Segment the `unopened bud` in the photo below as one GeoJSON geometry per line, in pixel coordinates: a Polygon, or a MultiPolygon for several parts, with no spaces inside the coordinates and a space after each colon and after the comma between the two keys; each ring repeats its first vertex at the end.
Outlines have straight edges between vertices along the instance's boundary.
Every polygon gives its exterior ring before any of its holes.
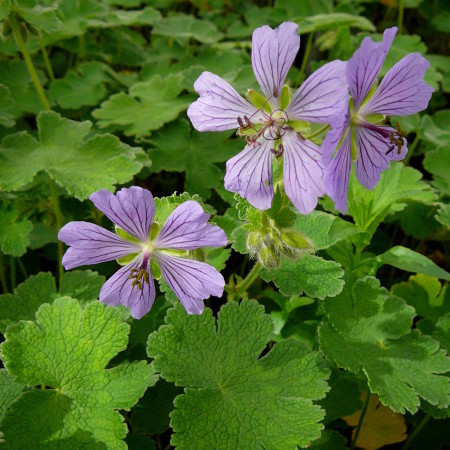
{"type": "Polygon", "coordinates": [[[284,244],[294,249],[313,249],[313,245],[310,239],[301,233],[295,230],[289,229],[282,232],[281,238],[284,244]]]}
{"type": "Polygon", "coordinates": [[[260,233],[258,232],[252,232],[248,234],[246,244],[248,249],[250,253],[254,253],[258,251],[262,244],[262,237],[260,233]]]}
{"type": "Polygon", "coordinates": [[[260,250],[258,256],[259,260],[263,267],[270,269],[276,268],[279,267],[280,263],[280,257],[278,256],[273,248],[264,246],[260,250]]]}
{"type": "Polygon", "coordinates": [[[7,38],[12,32],[12,28],[10,23],[8,19],[7,18],[3,21],[2,26],[2,36],[3,38],[7,38]]]}

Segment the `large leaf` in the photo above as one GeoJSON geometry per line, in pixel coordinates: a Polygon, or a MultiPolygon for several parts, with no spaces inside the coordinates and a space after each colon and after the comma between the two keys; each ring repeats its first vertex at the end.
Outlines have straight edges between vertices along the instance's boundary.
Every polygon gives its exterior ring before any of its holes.
{"type": "Polygon", "coordinates": [[[371,391],[378,394],[382,403],[397,412],[409,411],[414,414],[420,405],[420,397],[441,408],[448,406],[450,399],[450,390],[449,379],[442,375],[450,370],[450,360],[444,350],[440,350],[438,342],[411,328],[415,312],[402,298],[389,295],[385,288],[381,288],[378,279],[367,277],[357,281],[351,288],[347,287],[339,296],[327,299],[324,304],[328,319],[324,321],[319,330],[320,346],[325,355],[340,367],[353,372],[366,374],[371,391]]]}
{"type": "Polygon", "coordinates": [[[155,359],[153,364],[163,378],[185,388],[184,393],[175,399],[175,410],[171,415],[171,426],[175,433],[172,438],[172,444],[182,448],[217,448],[234,450],[238,448],[294,449],[299,445],[304,446],[320,436],[322,412],[312,401],[323,397],[328,389],[326,381],[328,373],[318,352],[311,352],[300,342],[293,340],[285,340],[274,345],[268,354],[259,359],[261,353],[269,341],[273,330],[271,319],[255,301],[244,300],[240,305],[232,302],[222,307],[216,322],[209,308],[200,316],[189,316],[179,304],[169,311],[164,326],[150,335],[148,343],[148,354],[155,359]]]}
{"type": "Polygon", "coordinates": [[[127,346],[129,326],[121,321],[119,311],[97,302],[88,304],[83,312],[76,301],[68,297],[62,297],[52,304],[43,304],[36,315],[36,322],[23,321],[8,328],[5,341],[1,347],[1,355],[6,368],[16,381],[35,388],[24,393],[11,407],[0,424],[9,449],[40,448],[104,448],[127,449],[123,439],[127,432],[127,427],[118,411],[122,409],[129,410],[143,394],[148,386],[153,385],[157,379],[151,367],[144,361],[129,363],[105,369],[110,360],[127,346]]]}
{"type": "Polygon", "coordinates": [[[0,248],[3,253],[17,257],[23,255],[29,245],[29,236],[33,227],[31,222],[25,218],[19,218],[19,211],[13,207],[9,207],[1,201],[0,204],[0,248]]]}
{"type": "Polygon", "coordinates": [[[49,176],[66,189],[68,193],[81,200],[87,199],[92,192],[105,188],[112,190],[116,183],[124,183],[128,181],[142,168],[142,164],[136,160],[136,151],[121,142],[114,136],[106,134],[89,137],[89,132],[92,125],[89,121],[76,122],[63,118],[55,112],[43,112],[38,116],[39,140],[35,139],[30,133],[22,132],[7,136],[0,145],[0,188],[9,191],[18,189],[31,182],[36,174],[41,171],[47,172],[49,176]]]}

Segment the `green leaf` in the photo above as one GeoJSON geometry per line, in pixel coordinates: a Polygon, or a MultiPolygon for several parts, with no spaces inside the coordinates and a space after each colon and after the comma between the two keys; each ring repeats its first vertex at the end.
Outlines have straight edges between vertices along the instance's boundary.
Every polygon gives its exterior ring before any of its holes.
{"type": "Polygon", "coordinates": [[[381,265],[388,264],[399,269],[406,271],[428,275],[432,277],[440,278],[449,281],[450,279],[450,274],[446,271],[438,266],[431,260],[425,256],[408,248],[400,246],[395,246],[384,253],[376,257],[377,262],[381,265]]]}
{"type": "MultiPolygon", "coordinates": [[[[450,131],[446,128],[446,124],[442,125],[437,123],[436,119],[440,120],[439,119],[439,115],[437,114],[432,118],[427,115],[422,118],[421,126],[418,131],[419,137],[424,140],[433,144],[437,147],[445,147],[446,150],[450,144],[450,131]]],[[[440,112],[442,113],[446,113],[444,116],[448,123],[448,109],[440,112]]],[[[441,155],[442,162],[446,162],[448,168],[448,159],[444,159],[441,155]]],[[[429,159],[433,159],[431,155],[429,159]]]]}
{"type": "Polygon", "coordinates": [[[439,350],[439,343],[415,330],[410,330],[415,313],[413,308],[407,305],[403,299],[389,294],[380,284],[378,280],[372,277],[367,277],[357,281],[351,288],[346,288],[339,296],[326,300],[324,304],[328,319],[323,322],[319,330],[320,346],[325,355],[340,367],[358,374],[363,372],[367,377],[371,392],[378,394],[382,403],[401,413],[410,412],[415,414],[420,404],[419,397],[441,407],[446,407],[450,400],[450,388],[447,377],[438,375],[450,371],[450,358],[446,357],[444,350],[439,350]]]}
{"type": "MultiPolygon", "coordinates": [[[[0,369],[0,422],[11,404],[19,398],[25,388],[23,384],[15,382],[13,377],[4,369],[0,369]]],[[[1,442],[1,432],[0,434],[0,444],[1,442]]]]}
{"type": "Polygon", "coordinates": [[[17,257],[24,255],[29,244],[29,238],[33,225],[28,219],[23,218],[19,219],[19,211],[13,207],[9,207],[1,201],[0,203],[0,245],[1,251],[5,254],[17,257]]]}
{"type": "Polygon", "coordinates": [[[309,449],[320,450],[345,450],[349,447],[346,447],[347,439],[336,431],[332,430],[324,430],[321,435],[320,439],[313,442],[309,448],[309,449]]]}
{"type": "Polygon", "coordinates": [[[344,220],[337,216],[320,211],[314,211],[306,215],[298,215],[295,223],[294,228],[307,236],[313,243],[313,247],[317,250],[327,249],[338,242],[344,239],[347,239],[359,233],[358,229],[350,222],[344,220]]]}
{"type": "Polygon", "coordinates": [[[65,273],[62,279],[59,294],[57,293],[55,279],[49,272],[42,272],[36,275],[31,276],[16,288],[14,294],[7,293],[0,296],[0,332],[4,333],[6,327],[21,320],[33,320],[36,312],[42,304],[51,302],[58,296],[71,296],[84,303],[97,299],[101,288],[105,281],[105,278],[90,270],[82,271],[77,270],[65,273]]]}
{"type": "Polygon", "coordinates": [[[150,365],[143,361],[128,363],[105,369],[111,359],[127,346],[129,326],[121,321],[119,311],[97,302],[88,304],[83,311],[76,301],[68,297],[62,297],[52,304],[43,304],[36,315],[36,322],[21,322],[8,328],[1,349],[2,361],[15,380],[31,387],[46,386],[52,389],[34,389],[25,393],[11,406],[0,425],[10,449],[37,448],[79,448],[83,446],[99,449],[102,444],[108,448],[127,449],[123,439],[127,432],[127,427],[117,409],[129,410],[144,393],[147,387],[154,384],[157,379],[150,365]]]}
{"type": "Polygon", "coordinates": [[[191,15],[179,14],[174,14],[155,23],[151,34],[157,35],[166,36],[174,40],[183,46],[191,39],[195,40],[202,43],[211,44],[217,42],[222,38],[222,34],[217,29],[211,22],[203,20],[198,20],[191,15]]]}
{"type": "Polygon", "coordinates": [[[301,17],[292,20],[299,25],[299,34],[306,34],[319,31],[333,30],[341,26],[347,26],[361,30],[374,31],[376,30],[375,26],[365,17],[344,13],[329,13],[325,14],[319,14],[307,17],[301,17]]]}
{"type": "Polygon", "coordinates": [[[407,301],[407,303],[415,308],[417,314],[423,318],[431,319],[436,321],[445,314],[450,312],[450,291],[446,285],[442,286],[438,279],[427,275],[419,274],[411,276],[407,282],[396,284],[392,287],[391,292],[407,301]]]}
{"type": "Polygon", "coordinates": [[[287,296],[300,295],[304,293],[309,297],[323,299],[329,296],[335,296],[341,292],[344,282],[341,278],[344,272],[340,265],[333,261],[328,261],[313,255],[306,255],[297,260],[292,260],[283,258],[280,267],[273,270],[261,269],[260,274],[265,281],[273,281],[283,295],[287,296]]]}
{"type": "Polygon", "coordinates": [[[139,82],[130,87],[129,94],[121,93],[112,95],[107,101],[102,103],[100,108],[95,110],[92,114],[98,121],[100,127],[111,127],[115,130],[123,130],[125,135],[139,137],[148,136],[152,130],[160,128],[166,123],[175,119],[191,103],[192,97],[179,95],[183,90],[183,76],[179,74],[171,74],[164,78],[156,75],[146,82],[139,82]]]}
{"type": "Polygon", "coordinates": [[[448,352],[450,351],[450,313],[448,313],[438,319],[435,330],[433,333],[433,337],[440,342],[441,346],[448,352]]]}
{"type": "Polygon", "coordinates": [[[34,0],[19,0],[19,1],[11,3],[13,9],[25,21],[32,25],[35,29],[44,31],[45,32],[49,32],[56,31],[60,26],[60,22],[55,12],[58,4],[50,2],[45,2],[45,6],[34,0]]]}
{"type": "Polygon", "coordinates": [[[192,130],[190,124],[185,120],[181,120],[168,125],[154,135],[150,140],[157,147],[149,152],[152,160],[152,172],[169,171],[186,172],[185,189],[191,192],[197,192],[205,201],[210,197],[211,189],[215,189],[223,183],[224,169],[215,164],[225,162],[240,151],[244,145],[241,141],[229,139],[231,133],[200,133],[192,130]]]}
{"type": "Polygon", "coordinates": [[[0,84],[0,125],[4,127],[13,127],[15,124],[14,116],[12,115],[11,111],[14,106],[15,102],[8,87],[4,85],[0,84]]]}
{"type": "Polygon", "coordinates": [[[31,182],[36,174],[41,171],[47,172],[49,176],[66,189],[68,193],[81,200],[87,199],[92,192],[105,188],[111,191],[116,183],[124,183],[128,181],[142,168],[142,164],[136,161],[135,150],[119,141],[115,136],[104,134],[88,138],[88,134],[92,125],[91,122],[75,122],[64,118],[54,112],[42,112],[37,119],[39,131],[39,141],[25,131],[5,137],[0,146],[0,188],[9,191],[18,189],[31,182]]]}
{"type": "MultiPolygon", "coordinates": [[[[13,60],[9,61],[0,61],[0,82],[8,88],[11,96],[14,101],[9,104],[8,113],[15,119],[19,118],[25,113],[29,113],[36,114],[42,110],[42,105],[36,92],[24,61],[20,60],[13,60]]],[[[38,75],[41,82],[45,82],[45,76],[38,70],[38,75]]]]}
{"type": "Polygon", "coordinates": [[[298,445],[304,446],[320,436],[322,412],[312,401],[323,397],[328,389],[326,381],[328,373],[319,354],[308,350],[302,343],[294,340],[285,340],[273,345],[269,353],[259,358],[271,337],[273,329],[271,319],[255,301],[244,300],[240,305],[232,301],[220,309],[217,324],[209,308],[201,316],[188,316],[180,304],[170,310],[166,318],[166,325],[150,335],[148,343],[148,355],[155,358],[153,364],[163,378],[185,388],[184,394],[178,396],[175,401],[175,410],[171,415],[171,426],[175,433],[172,438],[172,444],[181,448],[209,448],[234,449],[238,448],[293,449],[298,445]]]}
{"type": "Polygon", "coordinates": [[[450,228],[450,204],[439,204],[439,208],[436,216],[436,220],[443,225],[448,228],[450,228]]]}
{"type": "Polygon", "coordinates": [[[433,175],[433,185],[444,195],[450,195],[450,159],[448,150],[448,146],[445,146],[432,151],[427,152],[424,162],[425,169],[433,175]]]}
{"type": "Polygon", "coordinates": [[[106,94],[106,89],[104,84],[110,80],[107,74],[107,66],[101,63],[95,62],[83,63],[75,70],[69,71],[63,79],[54,80],[50,87],[49,93],[61,107],[68,109],[77,109],[87,105],[92,106],[97,105],[106,94]]]}
{"type": "Polygon", "coordinates": [[[368,232],[359,238],[358,246],[363,247],[369,243],[372,236],[381,222],[385,219],[388,214],[403,210],[406,206],[405,200],[413,200],[425,203],[429,203],[435,200],[436,196],[428,184],[421,180],[422,174],[418,171],[410,167],[406,167],[400,163],[391,163],[390,168],[382,173],[380,181],[373,190],[367,190],[357,181],[353,170],[352,172],[349,187],[348,201],[349,211],[352,216],[357,227],[362,231],[368,232]]]}

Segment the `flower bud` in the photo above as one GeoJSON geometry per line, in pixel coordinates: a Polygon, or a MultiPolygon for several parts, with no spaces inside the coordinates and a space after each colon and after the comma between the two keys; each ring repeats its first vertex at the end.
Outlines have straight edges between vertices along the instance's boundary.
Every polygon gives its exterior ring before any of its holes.
{"type": "Polygon", "coordinates": [[[273,269],[279,267],[280,263],[280,258],[277,254],[274,249],[270,247],[265,246],[260,249],[258,256],[259,260],[263,267],[270,269],[273,269]]]}
{"type": "Polygon", "coordinates": [[[291,229],[287,229],[282,232],[281,237],[282,240],[285,245],[294,249],[308,249],[313,250],[313,245],[310,239],[301,233],[295,230],[291,229]]]}
{"type": "Polygon", "coordinates": [[[250,254],[256,253],[258,250],[263,244],[263,240],[261,234],[258,232],[252,232],[248,234],[246,244],[250,254]]]}

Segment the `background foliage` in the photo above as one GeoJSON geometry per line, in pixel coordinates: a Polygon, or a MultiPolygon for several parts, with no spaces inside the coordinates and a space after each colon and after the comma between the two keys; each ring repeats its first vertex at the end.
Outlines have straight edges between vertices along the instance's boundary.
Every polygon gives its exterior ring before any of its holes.
{"type": "Polygon", "coordinates": [[[0,286],[0,358],[0,447],[10,449],[91,448],[182,449],[293,449],[310,445],[310,449],[377,448],[441,449],[448,443],[449,388],[450,302],[448,285],[450,206],[449,117],[450,65],[448,53],[449,5],[445,0],[185,0],[0,0],[0,286]],[[298,215],[278,192],[268,213],[273,230],[295,229],[309,242],[300,258],[282,257],[277,268],[258,269],[245,245],[249,234],[261,234],[262,213],[223,188],[225,162],[243,148],[244,142],[232,133],[198,133],[190,124],[184,111],[197,97],[192,83],[205,70],[218,74],[244,94],[247,88],[257,88],[250,61],[252,29],[266,24],[275,27],[287,19],[299,23],[301,49],[287,80],[295,88],[313,71],[329,60],[349,58],[367,34],[379,40],[384,29],[397,24],[400,29],[383,66],[382,75],[408,52],[421,52],[431,64],[424,79],[436,89],[426,112],[396,119],[408,133],[409,153],[404,163],[393,163],[374,190],[368,192],[354,179],[350,182],[348,215],[336,216],[329,198],[322,199],[317,210],[306,216],[298,215]],[[150,189],[157,198],[157,214],[162,221],[178,204],[193,197],[227,233],[230,247],[207,251],[207,260],[223,273],[228,283],[223,299],[209,299],[203,316],[188,316],[165,282],[161,282],[153,310],[140,321],[132,320],[126,308],[108,308],[96,300],[104,280],[116,270],[116,263],[105,263],[95,268],[64,273],[60,264],[64,249],[56,232],[70,220],[85,220],[111,227],[87,199],[93,191],[135,184],[150,189]]]}

